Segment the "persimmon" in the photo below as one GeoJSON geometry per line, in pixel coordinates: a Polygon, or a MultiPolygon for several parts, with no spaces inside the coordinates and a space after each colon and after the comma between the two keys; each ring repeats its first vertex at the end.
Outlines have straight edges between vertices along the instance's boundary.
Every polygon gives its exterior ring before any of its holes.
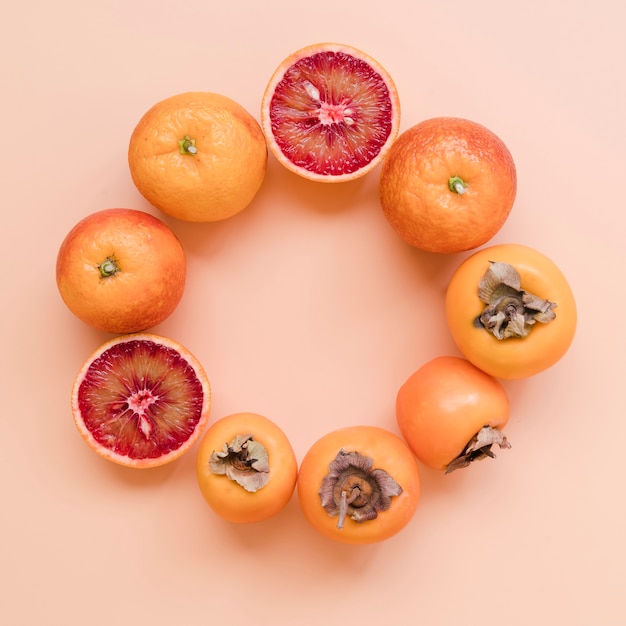
{"type": "Polygon", "coordinates": [[[321,534],[335,541],[353,544],[363,544],[383,541],[396,534],[408,524],[417,509],[420,491],[419,471],[415,457],[404,441],[386,429],[373,426],[352,426],[333,431],[323,436],[310,447],[300,466],[297,484],[299,502],[306,519],[321,534]]]}
{"type": "Polygon", "coordinates": [[[447,321],[453,338],[461,353],[473,364],[494,377],[504,379],[518,379],[532,376],[547,369],[559,361],[568,350],[574,338],[577,322],[577,309],[573,293],[565,276],[552,260],[531,247],[519,244],[500,244],[480,250],[463,261],[453,274],[446,291],[445,306],[447,321]]]}
{"type": "Polygon", "coordinates": [[[508,398],[504,389],[498,381],[462,358],[453,356],[440,356],[426,363],[412,373],[398,391],[396,402],[396,418],[403,437],[418,459],[428,467],[448,472],[467,466],[474,461],[495,456],[491,448],[496,444],[503,448],[511,447],[502,431],[509,419],[510,412],[508,398]]]}
{"type": "Polygon", "coordinates": [[[296,457],[290,442],[283,430],[271,420],[257,413],[244,412],[222,417],[207,429],[199,447],[196,466],[198,483],[202,494],[213,511],[222,518],[233,523],[250,523],[262,521],[275,515],[285,507],[291,498],[295,489],[298,469],[296,457]]]}

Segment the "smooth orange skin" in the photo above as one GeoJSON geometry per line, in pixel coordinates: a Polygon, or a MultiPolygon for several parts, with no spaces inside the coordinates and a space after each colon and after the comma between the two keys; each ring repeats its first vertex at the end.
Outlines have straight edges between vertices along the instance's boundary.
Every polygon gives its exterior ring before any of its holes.
{"type": "Polygon", "coordinates": [[[442,356],[429,361],[412,374],[399,389],[396,401],[396,418],[403,437],[417,458],[430,469],[442,470],[461,453],[473,436],[485,425],[501,429],[508,423],[510,411],[508,398],[501,384],[495,379],[477,368],[463,358],[451,356],[442,356]]]}
{"type": "Polygon", "coordinates": [[[142,331],[157,325],[171,315],[178,305],[183,295],[186,278],[186,257],[182,244],[168,226],[150,214],[135,209],[112,208],[96,212],[79,221],[66,236],[59,249],[56,264],[56,279],[59,292],[65,304],[79,319],[96,329],[111,333],[128,333],[142,331]],[[106,278],[101,277],[99,265],[112,255],[118,260],[120,271],[106,278]]]}
{"type": "Polygon", "coordinates": [[[382,165],[379,191],[383,213],[394,230],[410,245],[429,252],[450,254],[472,249],[484,244],[498,232],[510,214],[517,193],[517,176],[514,161],[506,145],[489,129],[471,120],[449,117],[438,117],[423,121],[404,131],[393,144],[382,165]],[[456,176],[467,182],[467,190],[462,195],[451,191],[448,186],[449,179],[456,176]]]}
{"type": "Polygon", "coordinates": [[[466,259],[455,271],[448,285],[445,300],[446,317],[451,334],[461,353],[472,363],[492,376],[502,379],[519,379],[536,375],[557,363],[567,352],[575,335],[577,323],[577,306],[570,286],[560,269],[547,257],[530,247],[519,244],[502,244],[482,249],[466,259]],[[506,262],[514,266],[520,274],[522,289],[556,303],[556,319],[547,324],[536,323],[528,336],[521,339],[499,340],[481,328],[476,328],[473,323],[484,307],[477,294],[478,283],[488,268],[490,261],[506,262]]]}
{"type": "Polygon", "coordinates": [[[276,515],[287,505],[295,490],[298,468],[297,460],[290,442],[284,432],[273,422],[267,418],[256,413],[244,412],[223,417],[208,428],[200,443],[197,456],[196,471],[199,488],[205,500],[216,514],[227,521],[239,524],[260,522],[276,515]],[[255,492],[248,492],[241,486],[223,475],[215,475],[210,470],[209,461],[212,451],[219,450],[238,435],[248,435],[249,433],[268,450],[270,469],[270,478],[267,484],[255,492]]]}
{"type": "Polygon", "coordinates": [[[419,470],[415,457],[404,441],[385,429],[373,426],[353,426],[330,432],[315,442],[304,457],[300,466],[297,485],[299,502],[306,519],[322,535],[334,541],[350,544],[367,544],[384,541],[401,531],[412,519],[417,509],[420,492],[419,470]],[[343,529],[337,529],[337,517],[330,516],[321,505],[319,490],[323,479],[329,470],[329,465],[341,450],[357,452],[374,460],[374,468],[384,469],[403,489],[401,494],[392,498],[391,508],[379,513],[376,519],[358,523],[347,517],[343,529]]]}

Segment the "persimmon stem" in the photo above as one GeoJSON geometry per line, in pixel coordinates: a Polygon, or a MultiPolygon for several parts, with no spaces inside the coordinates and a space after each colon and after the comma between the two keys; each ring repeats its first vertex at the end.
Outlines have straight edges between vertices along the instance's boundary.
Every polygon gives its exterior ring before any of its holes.
{"type": "Polygon", "coordinates": [[[348,506],[352,504],[358,498],[361,493],[361,489],[357,486],[354,486],[351,492],[349,497],[346,489],[342,489],[340,499],[339,508],[337,528],[342,529],[344,525],[348,510],[348,506]]]}
{"type": "Polygon", "coordinates": [[[343,529],[347,513],[347,509],[348,507],[346,491],[344,489],[341,493],[341,497],[339,507],[337,527],[339,529],[343,529]]]}
{"type": "Polygon", "coordinates": [[[457,176],[453,176],[448,181],[448,186],[451,191],[460,195],[464,194],[467,190],[467,185],[464,180],[457,176]]]}
{"type": "Polygon", "coordinates": [[[355,451],[348,452],[341,449],[329,466],[329,472],[323,479],[319,493],[321,504],[329,515],[338,517],[337,529],[342,529],[348,516],[358,524],[377,518],[379,512],[385,511],[391,506],[392,498],[402,493],[402,488],[385,470],[373,468],[373,460],[355,451]]]}

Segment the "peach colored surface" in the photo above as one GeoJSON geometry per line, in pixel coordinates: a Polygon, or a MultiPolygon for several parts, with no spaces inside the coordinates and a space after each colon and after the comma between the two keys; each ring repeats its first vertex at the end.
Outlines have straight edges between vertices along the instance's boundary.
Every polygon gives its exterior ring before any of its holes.
{"type": "MultiPolygon", "coordinates": [[[[626,346],[623,329],[626,222],[624,215],[626,10],[618,0],[531,0],[527,2],[404,0],[317,3],[186,0],[180,2],[33,0],[5,5],[0,31],[2,139],[2,347],[0,381],[2,399],[0,621],[8,626],[137,624],[334,625],[365,623],[555,625],[623,625],[626,578],[624,470],[626,346]],[[82,216],[109,206],[135,207],[158,215],[133,188],[125,160],[129,137],[140,116],[157,100],[185,90],[213,90],[237,100],[256,117],[266,82],[283,57],[304,45],[326,40],[350,43],[377,58],[395,78],[403,108],[402,130],[432,115],[458,115],[485,124],[505,141],[517,163],[520,189],[511,216],[492,243],[514,241],[530,245],[550,256],[569,278],[579,304],[579,331],[570,352],[554,368],[529,380],[506,383],[513,409],[507,432],[513,447],[482,463],[447,476],[422,468],[422,499],[416,516],[405,530],[385,543],[363,547],[332,544],[306,525],[295,497],[278,517],[251,527],[232,526],[215,516],[200,496],[195,477],[195,450],[171,466],[146,472],[123,469],[98,457],[81,441],[68,411],[72,379],[89,353],[109,337],[84,326],[65,309],[53,282],[56,252],[65,234],[82,216]]],[[[194,225],[166,219],[188,251],[189,283],[178,310],[155,331],[182,342],[202,360],[213,385],[213,419],[241,410],[262,413],[285,429],[300,460],[315,439],[336,427],[364,423],[396,429],[393,412],[396,389],[415,368],[435,355],[456,353],[442,315],[446,282],[465,254],[443,257],[418,252],[403,244],[383,219],[377,198],[378,171],[345,186],[322,186],[299,179],[270,159],[267,178],[253,205],[231,220],[212,225],[194,225]]]]}

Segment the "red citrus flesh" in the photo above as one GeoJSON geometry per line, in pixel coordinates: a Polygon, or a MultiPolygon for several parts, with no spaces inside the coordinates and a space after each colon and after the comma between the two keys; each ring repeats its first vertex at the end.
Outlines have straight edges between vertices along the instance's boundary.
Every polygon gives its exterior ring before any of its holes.
{"type": "Polygon", "coordinates": [[[102,345],[84,364],[75,381],[72,393],[72,412],[79,431],[90,447],[106,458],[121,465],[140,468],[159,466],[175,460],[188,450],[199,437],[207,422],[210,404],[210,389],[206,375],[197,359],[184,347],[170,339],[148,334],[134,334],[115,338],[102,345]]]}
{"type": "Polygon", "coordinates": [[[336,182],[354,179],[365,174],[378,164],[398,134],[400,118],[400,107],[396,88],[390,76],[378,62],[368,55],[352,47],[338,44],[318,44],[303,49],[293,54],[281,63],[268,84],[262,104],[261,119],[269,148],[285,167],[309,179],[326,182],[336,182]]]}

